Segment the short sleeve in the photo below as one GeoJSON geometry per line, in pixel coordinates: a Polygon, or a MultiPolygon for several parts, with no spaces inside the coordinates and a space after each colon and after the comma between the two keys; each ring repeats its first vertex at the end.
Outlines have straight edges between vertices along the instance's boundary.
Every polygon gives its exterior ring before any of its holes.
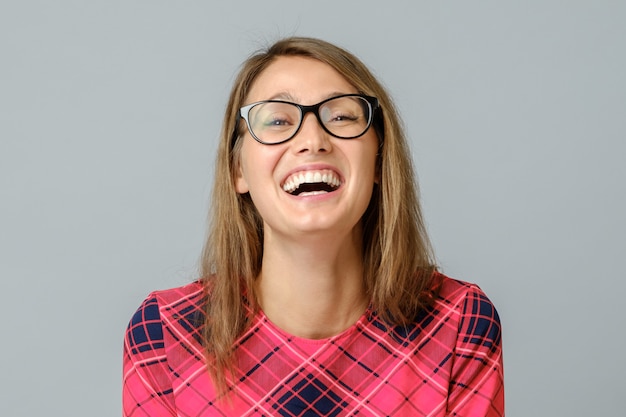
{"type": "Polygon", "coordinates": [[[156,296],[150,296],[142,304],[133,316],[127,328],[124,342],[123,355],[123,379],[122,402],[124,417],[163,416],[176,415],[169,369],[165,349],[162,323],[156,296]]]}
{"type": "Polygon", "coordinates": [[[470,286],[465,299],[461,304],[461,316],[459,322],[459,330],[453,363],[448,404],[448,415],[460,417],[499,417],[504,416],[504,389],[501,323],[497,312],[493,304],[479,288],[474,285],[470,286]]]}

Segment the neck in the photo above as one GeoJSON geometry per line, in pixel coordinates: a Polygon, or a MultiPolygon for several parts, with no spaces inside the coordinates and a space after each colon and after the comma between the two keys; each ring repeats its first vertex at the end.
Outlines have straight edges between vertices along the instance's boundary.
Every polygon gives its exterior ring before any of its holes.
{"type": "Polygon", "coordinates": [[[295,336],[312,339],[326,338],[340,333],[355,323],[365,310],[368,302],[363,286],[363,267],[361,245],[361,237],[352,234],[342,239],[316,241],[314,238],[295,241],[282,241],[268,234],[265,239],[262,271],[256,282],[260,305],[267,317],[280,328],[295,336]]]}

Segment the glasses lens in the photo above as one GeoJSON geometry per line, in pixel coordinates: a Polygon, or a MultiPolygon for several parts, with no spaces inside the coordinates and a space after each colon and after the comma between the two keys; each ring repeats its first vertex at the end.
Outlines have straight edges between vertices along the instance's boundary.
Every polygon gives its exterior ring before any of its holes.
{"type": "Polygon", "coordinates": [[[298,128],[301,116],[299,108],[292,104],[280,102],[267,102],[260,103],[251,108],[248,115],[249,124],[252,132],[257,138],[266,143],[277,143],[285,140],[293,135],[298,128]]]}
{"type": "Polygon", "coordinates": [[[334,135],[340,138],[353,138],[363,135],[368,128],[371,120],[371,107],[367,100],[359,96],[348,96],[344,97],[338,97],[328,101],[321,106],[319,110],[320,118],[326,129],[334,135]]]}

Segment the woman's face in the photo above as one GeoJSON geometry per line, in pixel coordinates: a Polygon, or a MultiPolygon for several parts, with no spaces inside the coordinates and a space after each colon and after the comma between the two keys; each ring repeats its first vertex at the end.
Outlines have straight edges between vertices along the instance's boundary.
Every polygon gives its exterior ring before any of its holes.
{"type": "MultiPolygon", "coordinates": [[[[276,145],[264,145],[253,139],[247,129],[243,139],[235,185],[238,193],[249,193],[264,222],[266,238],[270,236],[281,236],[293,238],[326,234],[337,237],[343,234],[354,232],[369,203],[376,178],[375,164],[379,141],[372,127],[362,137],[347,140],[333,137],[324,131],[313,113],[307,113],[297,134],[289,141],[276,145]]],[[[246,100],[246,104],[264,100],[277,99],[305,105],[315,104],[325,99],[339,95],[358,92],[352,85],[329,65],[313,59],[301,57],[279,57],[264,70],[254,82],[246,100]]]]}

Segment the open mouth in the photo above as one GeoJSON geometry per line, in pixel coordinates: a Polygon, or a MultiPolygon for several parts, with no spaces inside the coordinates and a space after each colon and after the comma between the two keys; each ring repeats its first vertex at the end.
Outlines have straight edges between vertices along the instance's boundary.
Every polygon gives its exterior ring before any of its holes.
{"type": "Polygon", "coordinates": [[[332,192],[339,188],[341,181],[335,172],[330,170],[323,170],[319,171],[307,171],[295,173],[287,178],[282,187],[284,191],[292,195],[298,196],[317,195],[332,192]]]}

